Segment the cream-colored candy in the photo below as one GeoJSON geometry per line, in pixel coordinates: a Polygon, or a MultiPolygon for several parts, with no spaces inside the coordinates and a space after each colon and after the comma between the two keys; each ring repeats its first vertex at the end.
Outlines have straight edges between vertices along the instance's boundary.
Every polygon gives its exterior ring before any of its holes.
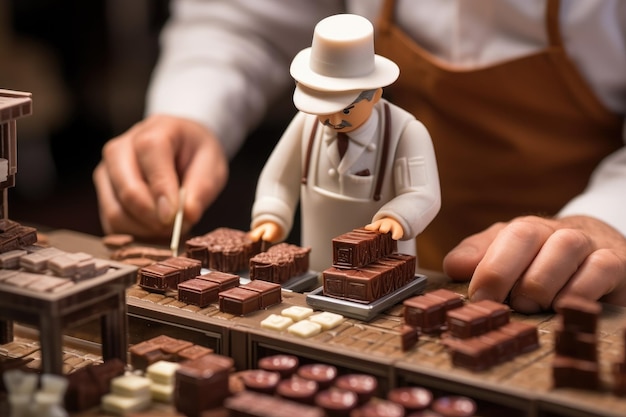
{"type": "Polygon", "coordinates": [[[180,365],[179,363],[168,361],[161,360],[154,363],[150,365],[146,368],[146,375],[152,382],[160,384],[174,384],[175,378],[175,374],[180,365]]]}
{"type": "Polygon", "coordinates": [[[320,324],[324,330],[328,330],[334,328],[343,322],[344,318],[342,315],[330,312],[320,312],[309,317],[308,320],[320,324]]]}
{"type": "Polygon", "coordinates": [[[322,329],[321,325],[308,320],[302,320],[297,322],[292,325],[287,329],[289,333],[299,337],[308,338],[321,333],[322,329]]]}
{"type": "Polygon", "coordinates": [[[293,324],[294,322],[292,318],[280,315],[275,314],[271,314],[265,319],[260,323],[262,328],[278,331],[282,331],[286,330],[289,326],[293,324]]]}
{"type": "Polygon", "coordinates": [[[305,319],[313,314],[313,309],[307,307],[295,306],[291,306],[286,308],[281,311],[281,315],[287,317],[291,318],[295,322],[297,322],[305,319]]]}

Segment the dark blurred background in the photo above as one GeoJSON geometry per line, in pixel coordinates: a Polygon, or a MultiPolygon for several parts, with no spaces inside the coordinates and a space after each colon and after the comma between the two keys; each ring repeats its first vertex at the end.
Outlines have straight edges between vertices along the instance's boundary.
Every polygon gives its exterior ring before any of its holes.
{"type": "MultiPolygon", "coordinates": [[[[121,133],[141,119],[144,109],[144,98],[150,75],[158,54],[158,34],[168,15],[168,0],[0,0],[0,88],[27,91],[33,94],[33,116],[18,120],[18,170],[15,187],[9,190],[9,219],[54,229],[69,229],[96,235],[102,234],[98,217],[97,204],[91,174],[100,157],[101,147],[109,139],[121,133]]],[[[293,114],[289,112],[282,118],[272,118],[252,134],[246,145],[231,163],[231,176],[226,190],[194,230],[194,234],[205,233],[219,226],[248,229],[256,178],[275,142],[293,114]]]]}

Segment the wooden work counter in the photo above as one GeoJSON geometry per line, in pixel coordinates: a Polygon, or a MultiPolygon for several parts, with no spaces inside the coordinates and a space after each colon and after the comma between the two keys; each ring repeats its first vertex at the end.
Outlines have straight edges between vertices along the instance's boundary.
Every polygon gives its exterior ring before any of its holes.
{"type": "MultiPolygon", "coordinates": [[[[212,348],[218,353],[233,357],[237,370],[255,368],[258,358],[276,353],[291,353],[306,360],[332,364],[343,370],[368,373],[379,378],[381,392],[397,386],[420,385],[439,393],[466,395],[479,402],[479,415],[536,416],[626,416],[626,398],[614,396],[610,390],[612,385],[611,366],[624,358],[624,331],[626,327],[626,309],[605,305],[599,324],[598,349],[602,387],[598,392],[552,387],[552,361],[554,357],[554,330],[556,322],[554,314],[527,315],[512,314],[512,319],[534,324],[538,327],[540,347],[511,361],[482,372],[474,372],[452,366],[449,355],[439,337],[421,336],[417,346],[407,351],[401,349],[399,329],[402,324],[402,305],[394,306],[369,322],[348,318],[339,327],[305,339],[290,334],[261,328],[260,322],[271,314],[277,314],[290,305],[306,306],[306,295],[283,290],[283,303],[242,317],[221,313],[215,304],[203,309],[181,303],[175,297],[147,292],[136,285],[127,289],[127,304],[129,320],[129,340],[131,344],[162,334],[183,338],[212,348]]],[[[106,258],[109,254],[98,238],[61,230],[48,233],[51,245],[67,251],[87,251],[98,257],[106,258]]],[[[454,283],[439,273],[423,271],[428,277],[427,291],[444,287],[466,296],[467,283],[454,283]]]]}

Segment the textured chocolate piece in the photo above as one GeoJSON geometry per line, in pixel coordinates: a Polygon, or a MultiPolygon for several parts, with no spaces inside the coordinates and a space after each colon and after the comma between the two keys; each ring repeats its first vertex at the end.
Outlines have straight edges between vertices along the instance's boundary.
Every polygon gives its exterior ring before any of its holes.
{"type": "Polygon", "coordinates": [[[316,382],[320,390],[323,390],[331,386],[337,376],[338,372],[336,367],[331,365],[320,363],[314,363],[310,364],[306,364],[299,367],[296,374],[302,378],[312,380],[316,382]]]}
{"type": "Polygon", "coordinates": [[[425,388],[419,387],[397,387],[391,389],[387,394],[387,400],[391,401],[403,407],[406,412],[422,410],[428,408],[431,404],[433,399],[433,395],[431,391],[425,388]]]}
{"type": "Polygon", "coordinates": [[[510,321],[510,309],[507,305],[491,300],[482,300],[476,302],[468,303],[467,306],[478,310],[488,316],[489,324],[489,330],[494,330],[506,324],[510,321]]]}
{"type": "Polygon", "coordinates": [[[396,251],[397,247],[396,241],[391,238],[391,233],[383,233],[376,231],[370,231],[362,228],[358,228],[336,237],[332,240],[333,254],[333,266],[339,268],[359,268],[379,259],[389,255],[396,251]]]}
{"type": "Polygon", "coordinates": [[[563,317],[564,330],[575,331],[589,333],[596,333],[598,318],[602,310],[600,303],[576,296],[569,295],[560,299],[554,309],[563,317]]]}
{"type": "Polygon", "coordinates": [[[174,267],[156,263],[142,268],[138,271],[139,279],[139,286],[148,291],[157,292],[164,292],[168,290],[173,290],[177,289],[180,275],[180,270],[174,267]]]}
{"type": "Polygon", "coordinates": [[[222,312],[240,316],[243,316],[252,312],[260,310],[260,294],[256,292],[239,287],[235,287],[221,292],[218,294],[219,300],[219,310],[222,312]]]}
{"type": "Polygon", "coordinates": [[[440,288],[435,290],[430,291],[424,294],[424,296],[435,298],[441,300],[443,303],[443,309],[446,311],[456,308],[462,307],[464,305],[464,301],[462,295],[444,288],[440,288]]]}
{"type": "Polygon", "coordinates": [[[299,365],[299,358],[293,355],[281,354],[276,354],[259,359],[258,364],[258,368],[268,371],[281,373],[281,378],[288,378],[295,374],[299,365]]]}
{"type": "Polygon", "coordinates": [[[170,258],[172,255],[172,251],[167,249],[158,248],[141,246],[133,246],[129,247],[125,247],[112,252],[110,256],[112,260],[120,261],[124,261],[128,259],[141,258],[146,258],[155,261],[161,261],[170,258]]]}
{"type": "Polygon", "coordinates": [[[358,404],[363,404],[370,400],[375,394],[378,386],[377,381],[373,376],[366,374],[348,374],[337,377],[334,385],[338,388],[353,391],[358,396],[358,404]]]}
{"type": "Polygon", "coordinates": [[[236,287],[240,285],[240,277],[237,275],[229,273],[225,273],[220,271],[208,271],[210,272],[197,276],[196,278],[205,280],[219,284],[219,292],[236,287]]]}
{"type": "Polygon", "coordinates": [[[246,389],[256,392],[267,394],[274,394],[277,386],[281,380],[280,373],[268,371],[261,369],[255,369],[253,370],[249,370],[241,373],[240,377],[246,389]]]}
{"type": "Polygon", "coordinates": [[[513,321],[499,328],[500,331],[515,337],[517,344],[518,353],[525,353],[534,350],[539,347],[538,332],[537,327],[530,324],[517,321],[513,321]]]}
{"type": "Polygon", "coordinates": [[[268,307],[282,302],[282,288],[280,284],[278,284],[261,280],[254,280],[240,287],[257,293],[258,293],[260,298],[260,309],[264,309],[268,307]]]}
{"type": "Polygon", "coordinates": [[[598,362],[593,361],[587,361],[571,357],[559,355],[555,355],[553,362],[553,386],[556,388],[564,387],[575,388],[590,390],[596,390],[600,387],[599,368],[598,362]]]}
{"type": "Polygon", "coordinates": [[[400,327],[400,341],[402,351],[407,351],[415,347],[419,339],[419,333],[417,328],[405,324],[400,327]]]}
{"type": "Polygon", "coordinates": [[[189,417],[198,417],[202,411],[220,406],[230,394],[229,385],[229,376],[234,364],[233,359],[222,355],[213,354],[203,356],[195,360],[182,362],[176,372],[174,395],[175,408],[189,417]]]}
{"type": "Polygon", "coordinates": [[[415,276],[415,257],[408,255],[393,255],[380,259],[358,269],[341,269],[334,267],[329,268],[323,271],[323,292],[325,296],[333,297],[361,303],[368,303],[377,300],[411,282],[415,276]]]}
{"type": "Polygon", "coordinates": [[[180,271],[179,283],[186,281],[200,275],[202,266],[199,260],[181,256],[171,257],[158,263],[176,268],[180,271]]]}
{"type": "Polygon", "coordinates": [[[310,249],[287,243],[280,243],[271,247],[266,251],[258,254],[252,257],[249,262],[250,276],[251,280],[262,280],[277,283],[283,283],[294,277],[301,275],[307,272],[309,268],[309,259],[310,249]]]}
{"type": "Polygon", "coordinates": [[[597,342],[597,337],[595,333],[590,333],[574,332],[560,328],[554,330],[555,344],[555,353],[559,355],[575,357],[576,358],[589,361],[598,361],[597,342]]]}
{"type": "Polygon", "coordinates": [[[181,283],[178,286],[178,300],[185,303],[201,307],[205,307],[210,304],[218,301],[219,284],[201,279],[194,278],[181,283]]]}
{"type": "Polygon", "coordinates": [[[494,364],[499,364],[510,360],[519,354],[518,344],[517,339],[513,336],[497,329],[488,332],[478,337],[478,340],[487,345],[491,346],[494,357],[494,364]]]}
{"type": "Polygon", "coordinates": [[[29,245],[35,244],[37,241],[37,232],[35,228],[21,225],[19,223],[3,218],[0,233],[0,253],[8,252],[8,251],[22,248],[29,245]]]}
{"type": "Polygon", "coordinates": [[[203,267],[223,272],[234,273],[248,269],[250,258],[257,254],[261,251],[262,241],[256,242],[252,241],[246,232],[234,229],[226,228],[218,228],[213,231],[202,236],[198,236],[190,239],[185,242],[186,254],[188,257],[200,260],[203,267]]]}
{"type": "Polygon", "coordinates": [[[296,375],[280,381],[276,387],[276,394],[286,399],[305,404],[314,404],[315,397],[319,390],[317,382],[309,379],[302,378],[296,375]]]}
{"type": "Polygon", "coordinates": [[[309,405],[299,403],[279,397],[262,394],[249,391],[244,391],[226,399],[223,406],[229,411],[229,417],[325,417],[323,411],[319,408],[309,405]]]}
{"type": "Polygon", "coordinates": [[[494,365],[496,360],[496,355],[493,346],[485,343],[477,338],[458,339],[448,338],[444,342],[450,352],[451,360],[454,365],[474,371],[482,371],[487,369],[494,365]]]}
{"type": "Polygon", "coordinates": [[[432,410],[444,417],[470,417],[474,416],[477,410],[477,405],[471,398],[463,396],[444,396],[436,399],[432,405],[432,410]]]}
{"type": "Polygon", "coordinates": [[[177,352],[176,353],[178,361],[193,360],[198,359],[203,356],[214,353],[213,349],[198,345],[193,345],[182,349],[177,352]]]}
{"type": "Polygon", "coordinates": [[[358,406],[358,397],[353,391],[336,388],[331,388],[322,391],[317,394],[315,398],[315,404],[319,407],[323,409],[328,417],[348,417],[351,411],[358,406]]]}
{"type": "Polygon", "coordinates": [[[478,336],[485,333],[490,330],[489,323],[489,316],[482,311],[473,308],[466,305],[465,306],[451,310],[446,313],[446,321],[448,330],[453,337],[462,338],[466,338],[478,336]]]}
{"type": "Polygon", "coordinates": [[[403,301],[403,312],[404,322],[408,325],[416,328],[425,334],[439,333],[446,322],[446,311],[444,308],[444,304],[440,298],[428,297],[424,295],[417,295],[403,301]]]}

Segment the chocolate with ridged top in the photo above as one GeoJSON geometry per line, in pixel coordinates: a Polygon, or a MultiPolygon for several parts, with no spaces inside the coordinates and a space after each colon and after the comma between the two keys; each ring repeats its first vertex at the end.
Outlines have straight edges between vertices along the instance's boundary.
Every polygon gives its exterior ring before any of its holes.
{"type": "Polygon", "coordinates": [[[309,260],[310,248],[301,247],[296,245],[285,243],[280,243],[271,247],[266,251],[258,254],[251,258],[249,266],[250,270],[250,278],[253,280],[262,280],[277,283],[283,283],[296,276],[302,275],[308,271],[309,267],[309,260]]]}
{"type": "Polygon", "coordinates": [[[216,229],[211,232],[204,235],[191,238],[185,242],[186,254],[188,257],[200,260],[203,267],[219,271],[231,273],[247,270],[250,258],[260,252],[262,243],[261,241],[256,242],[251,239],[246,232],[239,230],[222,227],[216,229]]]}
{"type": "Polygon", "coordinates": [[[397,242],[391,238],[391,233],[383,233],[376,231],[370,231],[363,228],[358,228],[336,237],[332,240],[333,254],[332,266],[339,268],[358,268],[366,265],[382,257],[387,256],[396,251],[397,247],[397,242]]]}

